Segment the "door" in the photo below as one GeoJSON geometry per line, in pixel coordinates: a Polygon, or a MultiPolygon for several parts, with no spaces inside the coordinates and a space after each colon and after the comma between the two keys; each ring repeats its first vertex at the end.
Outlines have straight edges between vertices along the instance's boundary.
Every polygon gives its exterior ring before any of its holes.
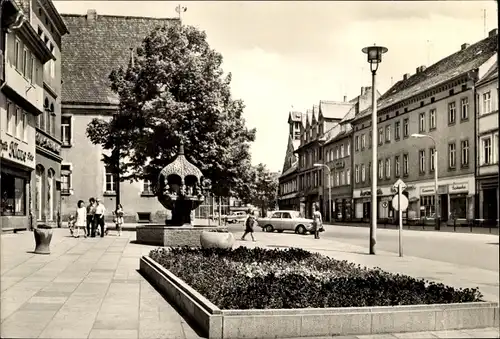
{"type": "Polygon", "coordinates": [[[290,213],[288,212],[283,212],[280,224],[280,230],[294,230],[294,227],[292,217],[290,213]]]}
{"type": "Polygon", "coordinates": [[[448,206],[448,195],[446,194],[442,194],[440,197],[441,216],[441,220],[444,221],[448,221],[449,217],[448,206]]]}

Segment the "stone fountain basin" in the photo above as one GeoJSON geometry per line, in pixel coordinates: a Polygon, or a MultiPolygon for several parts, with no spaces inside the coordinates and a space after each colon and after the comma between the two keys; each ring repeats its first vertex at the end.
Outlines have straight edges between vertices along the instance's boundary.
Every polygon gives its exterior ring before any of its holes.
{"type": "Polygon", "coordinates": [[[195,247],[200,247],[200,237],[202,232],[213,230],[227,230],[227,227],[215,226],[198,226],[196,225],[191,227],[187,226],[168,226],[160,224],[147,224],[149,225],[139,226],[136,229],[136,239],[137,243],[159,246],[170,247],[180,247],[184,246],[195,247]]]}

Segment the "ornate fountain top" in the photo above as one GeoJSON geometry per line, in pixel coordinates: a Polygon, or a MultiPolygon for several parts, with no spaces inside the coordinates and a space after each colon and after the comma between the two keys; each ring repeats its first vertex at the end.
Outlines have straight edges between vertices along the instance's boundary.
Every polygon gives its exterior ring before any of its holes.
{"type": "Polygon", "coordinates": [[[174,174],[178,175],[182,178],[184,178],[191,175],[196,177],[199,179],[203,176],[202,172],[193,164],[188,161],[184,155],[184,146],[182,141],[181,141],[178,153],[176,158],[169,164],[163,168],[160,175],[167,177],[170,175],[174,174]]]}

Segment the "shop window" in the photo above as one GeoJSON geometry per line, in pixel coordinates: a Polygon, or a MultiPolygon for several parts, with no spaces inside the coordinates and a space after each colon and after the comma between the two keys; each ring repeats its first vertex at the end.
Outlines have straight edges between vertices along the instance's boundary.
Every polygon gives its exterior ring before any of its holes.
{"type": "Polygon", "coordinates": [[[467,200],[466,196],[459,195],[453,196],[455,195],[450,195],[450,214],[452,218],[461,219],[466,219],[467,205],[467,200]]]}
{"type": "Polygon", "coordinates": [[[1,199],[1,208],[0,206],[2,216],[26,216],[26,180],[7,173],[1,172],[1,190],[2,194],[1,199]]]}
{"type": "Polygon", "coordinates": [[[71,146],[72,138],[72,121],[71,116],[62,116],[61,119],[61,140],[63,145],[66,146],[71,146]]]}
{"type": "Polygon", "coordinates": [[[420,203],[421,217],[432,217],[435,212],[435,196],[433,195],[431,196],[421,196],[420,199],[420,203]]]}
{"type": "Polygon", "coordinates": [[[72,184],[72,172],[71,165],[67,164],[62,164],[61,167],[61,194],[62,194],[66,195],[71,194],[72,184]]]}

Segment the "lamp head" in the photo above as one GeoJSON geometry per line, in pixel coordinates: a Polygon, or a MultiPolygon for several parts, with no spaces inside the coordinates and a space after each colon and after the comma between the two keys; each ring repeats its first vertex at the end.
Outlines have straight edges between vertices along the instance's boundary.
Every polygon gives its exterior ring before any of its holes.
{"type": "Polygon", "coordinates": [[[322,164],[316,163],[312,165],[315,167],[321,167],[324,165],[322,164]]]}
{"type": "Polygon", "coordinates": [[[427,137],[427,135],[415,133],[416,134],[411,134],[411,137],[416,138],[423,138],[427,137]]]}
{"type": "Polygon", "coordinates": [[[362,52],[367,54],[367,60],[369,64],[370,62],[370,68],[372,72],[376,72],[378,68],[378,64],[381,63],[382,59],[382,54],[386,53],[389,50],[385,47],[381,46],[377,46],[374,44],[373,46],[369,46],[362,49],[362,52]]]}

